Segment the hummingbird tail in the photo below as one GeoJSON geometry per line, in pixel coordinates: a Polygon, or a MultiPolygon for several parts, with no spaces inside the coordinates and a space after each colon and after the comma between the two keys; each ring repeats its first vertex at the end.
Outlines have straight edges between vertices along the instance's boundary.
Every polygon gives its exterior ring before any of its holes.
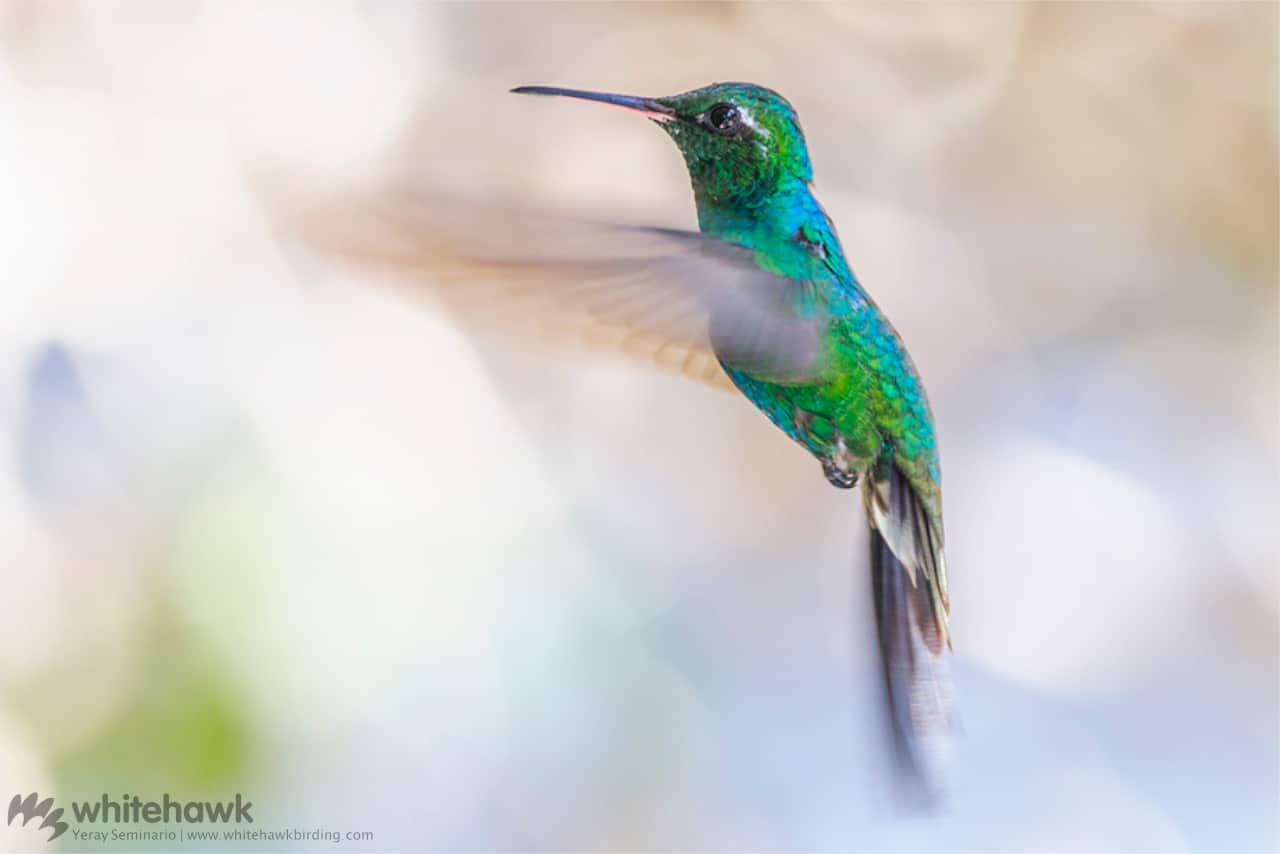
{"type": "Polygon", "coordinates": [[[913,806],[932,807],[944,794],[952,740],[951,688],[947,657],[949,649],[940,639],[946,637],[945,615],[941,613],[925,579],[915,579],[874,525],[871,529],[871,566],[874,604],[893,741],[894,759],[902,785],[900,794],[913,806]]]}

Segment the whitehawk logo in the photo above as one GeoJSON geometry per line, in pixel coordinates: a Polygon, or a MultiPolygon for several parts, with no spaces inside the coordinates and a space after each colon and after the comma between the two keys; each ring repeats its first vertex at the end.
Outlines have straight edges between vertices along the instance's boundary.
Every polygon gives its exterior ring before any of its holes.
{"type": "Polygon", "coordinates": [[[12,798],[8,810],[7,824],[11,826],[18,815],[23,817],[22,827],[38,816],[43,818],[40,829],[52,828],[53,832],[47,841],[52,841],[64,833],[68,827],[67,823],[60,821],[63,812],[61,808],[53,809],[54,799],[50,797],[40,801],[38,793],[32,793],[24,798],[20,795],[16,795],[12,798]]]}

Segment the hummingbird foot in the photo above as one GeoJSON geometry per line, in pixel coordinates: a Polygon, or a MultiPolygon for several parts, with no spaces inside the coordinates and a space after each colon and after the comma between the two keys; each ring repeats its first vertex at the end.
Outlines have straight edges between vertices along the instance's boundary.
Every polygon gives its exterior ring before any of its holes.
{"type": "Polygon", "coordinates": [[[838,464],[833,458],[828,457],[821,460],[824,475],[831,484],[842,489],[850,489],[858,484],[858,474],[838,464]]]}

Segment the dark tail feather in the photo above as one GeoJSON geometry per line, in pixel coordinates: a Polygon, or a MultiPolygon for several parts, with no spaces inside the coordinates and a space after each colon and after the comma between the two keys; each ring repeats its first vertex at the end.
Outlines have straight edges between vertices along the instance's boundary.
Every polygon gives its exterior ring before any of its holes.
{"type": "Polygon", "coordinates": [[[950,757],[952,732],[951,687],[945,647],[936,640],[945,636],[945,627],[939,625],[940,616],[935,612],[929,589],[921,577],[916,585],[877,529],[870,529],[873,596],[893,740],[895,760],[902,783],[902,793],[909,802],[925,807],[936,805],[944,793],[946,772],[950,757]]]}

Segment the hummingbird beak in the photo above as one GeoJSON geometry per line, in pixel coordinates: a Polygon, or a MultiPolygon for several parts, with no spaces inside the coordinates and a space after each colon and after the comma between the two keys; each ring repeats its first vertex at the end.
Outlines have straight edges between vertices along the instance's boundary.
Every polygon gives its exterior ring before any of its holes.
{"type": "Polygon", "coordinates": [[[599,102],[642,114],[658,122],[670,121],[676,118],[675,111],[654,99],[633,96],[542,86],[522,86],[510,89],[511,93],[556,96],[599,102]]]}

